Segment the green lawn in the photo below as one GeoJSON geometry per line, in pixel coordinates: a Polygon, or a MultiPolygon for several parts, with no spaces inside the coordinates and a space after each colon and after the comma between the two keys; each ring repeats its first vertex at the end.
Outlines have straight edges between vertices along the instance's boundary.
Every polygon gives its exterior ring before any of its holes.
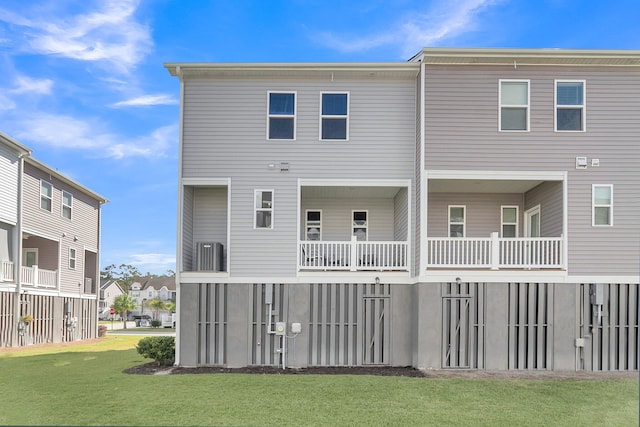
{"type": "Polygon", "coordinates": [[[364,376],[223,374],[143,376],[121,373],[128,367],[147,362],[132,349],[140,336],[111,336],[93,344],[53,349],[36,348],[0,353],[0,425],[268,425],[456,425],[581,426],[596,425],[624,426],[638,424],[638,380],[517,380],[439,379],[364,376]]]}

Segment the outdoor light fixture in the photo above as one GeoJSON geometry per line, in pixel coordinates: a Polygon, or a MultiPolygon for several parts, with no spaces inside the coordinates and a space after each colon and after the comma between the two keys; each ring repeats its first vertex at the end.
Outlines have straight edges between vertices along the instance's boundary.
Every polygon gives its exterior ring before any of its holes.
{"type": "Polygon", "coordinates": [[[461,284],[461,279],[460,277],[456,277],[456,278],[455,280],[458,285],[461,284]]]}
{"type": "Polygon", "coordinates": [[[377,277],[375,279],[375,284],[378,285],[380,284],[380,279],[381,278],[377,277]]]}

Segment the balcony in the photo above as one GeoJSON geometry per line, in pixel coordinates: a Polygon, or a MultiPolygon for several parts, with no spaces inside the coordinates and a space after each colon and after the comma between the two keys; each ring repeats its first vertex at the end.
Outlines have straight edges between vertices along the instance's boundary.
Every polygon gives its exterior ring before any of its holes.
{"type": "Polygon", "coordinates": [[[10,261],[6,260],[0,260],[0,282],[14,282],[14,263],[10,261]]]}
{"type": "Polygon", "coordinates": [[[299,251],[299,270],[334,271],[408,271],[408,241],[357,241],[354,236],[351,241],[302,241],[298,243],[299,251]]]}
{"type": "Polygon", "coordinates": [[[488,268],[493,270],[504,269],[565,269],[564,251],[565,239],[561,237],[535,237],[513,238],[499,238],[497,232],[486,238],[447,238],[439,237],[427,239],[427,268],[471,268],[479,269],[488,268]]]}
{"type": "Polygon", "coordinates": [[[33,267],[21,266],[21,281],[23,285],[44,288],[57,288],[58,283],[57,276],[58,276],[57,271],[52,271],[38,268],[38,265],[31,266],[33,267]]]}

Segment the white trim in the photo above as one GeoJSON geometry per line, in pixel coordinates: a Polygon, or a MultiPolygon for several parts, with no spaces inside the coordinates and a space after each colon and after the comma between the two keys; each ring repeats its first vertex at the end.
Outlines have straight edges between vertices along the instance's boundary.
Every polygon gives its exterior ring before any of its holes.
{"type": "Polygon", "coordinates": [[[582,133],[586,132],[586,80],[574,79],[576,80],[568,79],[555,79],[554,82],[554,131],[560,133],[571,132],[576,133],[582,133]],[[557,125],[557,113],[558,109],[557,98],[557,89],[558,83],[582,83],[583,95],[582,101],[583,101],[582,105],[567,105],[561,104],[566,109],[582,109],[582,115],[581,130],[558,130],[557,125]]]}
{"type": "Polygon", "coordinates": [[[22,250],[22,261],[26,262],[27,258],[27,252],[32,252],[36,254],[35,258],[36,262],[32,265],[38,265],[39,259],[39,253],[38,249],[40,248],[35,248],[23,247],[22,250]]]}
{"type": "Polygon", "coordinates": [[[181,182],[183,186],[228,186],[230,182],[230,178],[182,178],[181,182]]]}
{"type": "Polygon", "coordinates": [[[76,270],[77,262],[77,249],[74,247],[69,247],[68,250],[68,269],[75,271],[76,270]],[[74,264],[72,268],[71,264],[71,261],[73,258],[74,264]],[[72,251],[74,252],[74,256],[72,258],[71,254],[71,250],[72,251]]]}
{"type": "Polygon", "coordinates": [[[67,220],[72,221],[73,215],[73,202],[74,198],[72,193],[62,190],[61,203],[61,216],[62,218],[67,220]],[[70,198],[70,204],[68,205],[65,204],[65,194],[68,194],[70,198]],[[69,218],[67,218],[64,214],[64,210],[65,206],[69,208],[69,218]]]}
{"type": "Polygon", "coordinates": [[[565,177],[563,181],[563,235],[564,240],[563,245],[563,267],[566,271],[568,268],[568,259],[569,255],[568,246],[569,239],[568,226],[568,212],[569,208],[568,199],[568,172],[564,172],[565,177]]]}
{"type": "Polygon", "coordinates": [[[466,224],[467,212],[466,205],[448,205],[447,210],[447,226],[446,235],[449,237],[459,237],[457,236],[451,236],[451,225],[463,225],[463,234],[460,238],[466,237],[466,233],[467,229],[466,224]],[[458,222],[452,223],[451,220],[451,208],[463,208],[463,219],[462,223],[458,222]]]}
{"type": "Polygon", "coordinates": [[[354,230],[357,229],[365,229],[365,240],[363,241],[368,241],[369,235],[369,224],[370,218],[368,209],[352,209],[351,214],[351,218],[350,225],[351,223],[350,237],[356,237],[354,230]],[[354,223],[354,215],[356,212],[360,213],[364,212],[366,217],[365,221],[365,225],[359,226],[354,223]]]}
{"type": "Polygon", "coordinates": [[[419,240],[413,249],[409,246],[411,252],[415,253],[419,249],[419,257],[416,268],[419,274],[425,269],[428,262],[428,255],[425,249],[428,236],[428,217],[427,213],[428,207],[428,175],[426,169],[426,151],[425,136],[426,132],[425,117],[425,99],[426,73],[426,65],[423,61],[420,68],[419,114],[420,124],[420,157],[419,161],[420,181],[420,210],[419,215],[416,220],[416,224],[419,228],[419,240]]]}
{"type": "Polygon", "coordinates": [[[519,217],[519,205],[501,205],[500,211],[501,219],[500,237],[505,237],[503,233],[505,225],[515,225],[515,238],[519,237],[519,224],[520,226],[519,217]],[[509,209],[516,209],[516,219],[515,223],[505,223],[504,218],[504,208],[509,209]]]}
{"type": "Polygon", "coordinates": [[[40,210],[43,210],[52,213],[53,209],[53,184],[49,182],[42,179],[40,179],[40,189],[39,206],[40,210]],[[43,197],[48,198],[50,202],[50,209],[44,209],[42,206],[42,201],[43,197]],[[42,191],[43,187],[43,183],[49,186],[50,188],[51,195],[49,196],[44,195],[42,191]]]}
{"type": "Polygon", "coordinates": [[[350,91],[321,91],[319,99],[319,141],[349,141],[349,136],[350,122],[349,118],[350,114],[350,91]],[[323,115],[322,111],[323,103],[323,94],[343,94],[347,96],[346,115],[323,115]],[[322,123],[324,118],[329,119],[346,119],[345,128],[346,135],[344,139],[324,139],[322,133],[322,123]]]}
{"type": "Polygon", "coordinates": [[[592,184],[591,208],[592,214],[592,227],[611,227],[614,225],[613,216],[614,209],[613,198],[613,184],[592,184]],[[609,187],[610,191],[610,203],[607,205],[601,204],[596,206],[595,199],[595,191],[596,187],[609,187]],[[595,224],[595,207],[605,207],[609,208],[609,224],[595,224]]]}
{"type": "Polygon", "coordinates": [[[322,241],[322,220],[323,216],[322,209],[305,209],[305,226],[304,230],[305,232],[303,241],[308,241],[308,230],[309,226],[308,213],[311,212],[319,212],[320,214],[320,219],[318,227],[319,236],[318,240],[322,241]]]}
{"type": "Polygon", "coordinates": [[[308,186],[315,186],[338,187],[342,186],[357,187],[405,187],[409,188],[411,183],[411,179],[299,179],[299,184],[301,187],[308,186]]]}
{"type": "Polygon", "coordinates": [[[530,119],[531,101],[530,80],[526,79],[499,79],[498,96],[498,132],[530,132],[530,119]],[[501,97],[502,93],[502,83],[527,83],[527,104],[509,105],[503,106],[501,97]],[[503,107],[507,109],[519,109],[526,108],[526,129],[502,129],[502,111],[503,107]]]}
{"type": "MultiPolygon", "coordinates": [[[[22,232],[23,235],[26,234],[32,235],[57,242],[57,243],[61,243],[61,239],[59,237],[47,234],[42,232],[27,228],[23,227],[22,232]]],[[[20,236],[21,241],[22,240],[22,236],[20,236]]]]}
{"type": "Polygon", "coordinates": [[[461,180],[470,179],[495,180],[530,180],[553,181],[563,181],[566,175],[566,171],[491,171],[469,170],[428,170],[428,179],[457,179],[461,180]]]}
{"type": "Polygon", "coordinates": [[[271,141],[295,141],[297,134],[297,114],[298,98],[297,91],[274,90],[272,91],[267,91],[267,101],[266,110],[267,114],[266,135],[266,140],[271,141]],[[271,114],[270,109],[270,98],[272,94],[294,94],[294,104],[293,115],[285,114],[271,114]],[[270,118],[282,118],[280,119],[288,118],[293,119],[293,138],[270,138],[270,118]]]}
{"type": "Polygon", "coordinates": [[[275,197],[275,193],[274,189],[254,189],[254,196],[252,202],[254,215],[253,216],[253,228],[256,230],[269,230],[274,229],[274,215],[275,197]],[[258,227],[256,222],[257,220],[257,212],[271,212],[271,221],[269,227],[258,227]],[[266,193],[267,192],[271,192],[271,205],[269,208],[265,208],[256,206],[256,202],[258,194],[266,193]]]}

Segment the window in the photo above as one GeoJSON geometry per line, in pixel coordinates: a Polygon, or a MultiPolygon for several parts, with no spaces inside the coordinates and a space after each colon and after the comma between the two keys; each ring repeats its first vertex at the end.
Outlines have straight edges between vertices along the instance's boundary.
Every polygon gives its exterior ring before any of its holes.
{"type": "Polygon", "coordinates": [[[592,188],[592,226],[609,226],[613,225],[613,219],[612,215],[613,203],[612,199],[613,195],[613,185],[593,185],[592,188]]]}
{"type": "Polygon", "coordinates": [[[321,93],[321,120],[320,129],[321,133],[320,140],[348,140],[348,116],[349,98],[348,93],[321,93]]]}
{"type": "Polygon", "coordinates": [[[254,228],[262,228],[273,229],[273,190],[255,190],[255,205],[254,228]]]}
{"type": "Polygon", "coordinates": [[[449,216],[449,237],[465,237],[465,214],[466,206],[448,206],[449,216]]]}
{"type": "Polygon", "coordinates": [[[500,80],[500,92],[499,96],[500,100],[499,129],[502,131],[528,131],[529,127],[529,81],[500,80]]]}
{"type": "Polygon", "coordinates": [[[33,267],[34,265],[38,265],[38,248],[23,248],[22,257],[22,265],[28,267],[33,267]]]}
{"type": "Polygon", "coordinates": [[[76,250],[72,248],[69,248],[69,269],[75,270],[76,266],[76,250]]]}
{"type": "Polygon", "coordinates": [[[281,140],[291,140],[295,139],[295,135],[296,107],[295,103],[296,93],[286,93],[268,92],[268,139],[281,140]]]}
{"type": "Polygon", "coordinates": [[[357,241],[368,241],[368,211],[352,211],[352,236],[355,236],[357,241]]]}
{"type": "Polygon", "coordinates": [[[585,81],[555,81],[556,88],[555,89],[556,96],[555,100],[556,118],[556,131],[584,131],[585,127],[585,97],[584,95],[585,81]]]}
{"type": "Polygon", "coordinates": [[[513,237],[518,237],[518,206],[502,206],[501,211],[501,235],[506,238],[513,237]]]}
{"type": "Polygon", "coordinates": [[[72,207],[73,196],[69,193],[63,190],[62,195],[62,216],[70,220],[71,219],[72,207]]]}
{"type": "Polygon", "coordinates": [[[306,210],[306,222],[305,226],[306,234],[306,240],[310,240],[317,241],[321,240],[321,210],[306,210]]]}
{"type": "Polygon", "coordinates": [[[51,212],[52,208],[52,184],[45,181],[41,181],[40,196],[41,197],[40,202],[40,207],[45,210],[51,212]]]}

